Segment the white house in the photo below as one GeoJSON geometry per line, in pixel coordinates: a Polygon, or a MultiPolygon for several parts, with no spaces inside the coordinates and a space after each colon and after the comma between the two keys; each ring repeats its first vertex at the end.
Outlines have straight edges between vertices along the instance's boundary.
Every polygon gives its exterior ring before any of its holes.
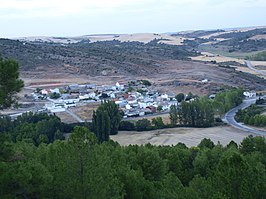
{"type": "Polygon", "coordinates": [[[256,92],[250,92],[246,91],[242,94],[246,97],[251,98],[256,97],[256,92]]]}
{"type": "Polygon", "coordinates": [[[79,99],[80,100],[89,100],[90,98],[91,97],[87,94],[86,94],[82,96],[80,94],[79,99]]]}
{"type": "Polygon", "coordinates": [[[147,103],[138,102],[139,106],[139,108],[144,109],[148,106],[147,103]]]}
{"type": "Polygon", "coordinates": [[[209,80],[208,79],[204,79],[200,81],[203,83],[208,83],[209,80]]]}
{"type": "Polygon", "coordinates": [[[54,88],[56,89],[50,89],[51,94],[52,93],[55,93],[60,94],[60,92],[59,88],[54,88]]]}
{"type": "Polygon", "coordinates": [[[167,94],[162,94],[161,97],[162,100],[168,100],[168,98],[169,98],[167,94]]]}
{"type": "Polygon", "coordinates": [[[44,89],[43,89],[39,92],[43,95],[48,95],[48,91],[44,89]]]}
{"type": "Polygon", "coordinates": [[[125,106],[127,110],[130,110],[131,108],[132,107],[128,104],[125,106]]]}
{"type": "Polygon", "coordinates": [[[124,85],[122,85],[118,82],[117,81],[116,85],[115,85],[118,90],[123,90],[124,89],[124,85]]]}

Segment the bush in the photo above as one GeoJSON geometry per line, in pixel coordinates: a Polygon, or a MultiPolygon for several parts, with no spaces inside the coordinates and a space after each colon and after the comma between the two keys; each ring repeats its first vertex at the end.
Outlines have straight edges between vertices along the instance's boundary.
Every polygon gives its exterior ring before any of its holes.
{"type": "Polygon", "coordinates": [[[60,98],[60,94],[56,93],[52,93],[48,96],[52,99],[56,99],[60,98]]]}
{"type": "Polygon", "coordinates": [[[127,121],[121,121],[119,126],[119,130],[122,131],[131,131],[135,130],[135,126],[133,122],[127,121]]]}
{"type": "Polygon", "coordinates": [[[136,129],[137,131],[141,131],[150,130],[151,128],[151,122],[147,119],[140,119],[142,120],[138,120],[136,123],[136,129]]]}
{"type": "Polygon", "coordinates": [[[175,97],[178,102],[180,102],[184,101],[185,97],[186,96],[182,93],[180,93],[175,96],[175,97]]]}
{"type": "Polygon", "coordinates": [[[146,86],[151,86],[151,83],[147,80],[141,80],[142,84],[146,86]]]}

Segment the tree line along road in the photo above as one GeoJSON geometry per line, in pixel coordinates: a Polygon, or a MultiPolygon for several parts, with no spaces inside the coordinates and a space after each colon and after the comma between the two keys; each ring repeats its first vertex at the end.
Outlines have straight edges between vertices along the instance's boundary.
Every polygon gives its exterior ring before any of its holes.
{"type": "MultiPolygon", "coordinates": [[[[224,122],[230,125],[235,128],[251,133],[257,134],[259,135],[266,136],[266,131],[260,130],[253,128],[247,126],[241,123],[239,123],[235,120],[235,116],[237,112],[241,109],[244,109],[256,103],[256,100],[260,97],[258,97],[251,99],[247,99],[243,101],[240,105],[228,111],[225,115],[223,119],[224,122]]],[[[260,98],[266,98],[266,95],[265,95],[260,98]]]]}

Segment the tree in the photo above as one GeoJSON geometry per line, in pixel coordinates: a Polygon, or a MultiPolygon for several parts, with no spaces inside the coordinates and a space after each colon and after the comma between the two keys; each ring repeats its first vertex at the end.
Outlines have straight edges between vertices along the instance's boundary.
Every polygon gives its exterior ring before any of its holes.
{"type": "Polygon", "coordinates": [[[110,121],[110,134],[113,135],[117,134],[118,132],[119,125],[121,120],[121,116],[118,105],[117,105],[112,101],[106,101],[100,106],[103,106],[103,109],[105,109],[109,117],[110,121]]]}
{"type": "Polygon", "coordinates": [[[121,121],[119,126],[119,130],[132,131],[135,129],[135,126],[133,122],[127,121],[121,121]]]}
{"type": "Polygon", "coordinates": [[[60,94],[58,93],[52,93],[48,96],[52,99],[56,99],[60,98],[60,94]]]}
{"type": "Polygon", "coordinates": [[[22,89],[24,85],[22,80],[20,79],[19,78],[19,66],[17,62],[13,60],[4,60],[0,57],[0,110],[6,108],[10,107],[12,104],[16,102],[15,95],[17,93],[22,89]]]}
{"type": "Polygon", "coordinates": [[[164,127],[164,123],[161,117],[157,117],[152,119],[152,123],[155,127],[156,129],[160,129],[164,127]]]}
{"type": "Polygon", "coordinates": [[[170,114],[169,112],[170,116],[171,125],[175,126],[177,122],[178,117],[178,113],[176,105],[171,105],[170,110],[170,114]]]}
{"type": "Polygon", "coordinates": [[[190,91],[188,94],[189,95],[187,95],[185,100],[187,101],[192,99],[194,96],[190,91]]]}
{"type": "Polygon", "coordinates": [[[186,96],[182,93],[180,93],[175,96],[175,97],[178,102],[180,102],[184,101],[185,97],[186,96]]]}
{"type": "Polygon", "coordinates": [[[142,131],[149,130],[151,126],[151,122],[147,119],[140,119],[142,120],[138,120],[136,123],[136,127],[135,125],[137,131],[142,131]]]}
{"type": "Polygon", "coordinates": [[[212,149],[214,147],[214,143],[209,139],[205,138],[202,140],[201,141],[199,145],[198,143],[198,147],[202,149],[204,148],[208,148],[212,149]]]}
{"type": "Polygon", "coordinates": [[[157,111],[160,112],[164,109],[163,108],[160,104],[157,108],[157,111]]]}
{"type": "Polygon", "coordinates": [[[93,131],[96,135],[96,136],[100,142],[103,142],[109,140],[109,137],[111,129],[110,122],[110,118],[106,109],[101,105],[101,106],[97,108],[97,110],[93,112],[92,125],[93,131]]]}
{"type": "Polygon", "coordinates": [[[141,83],[146,86],[151,86],[151,83],[147,80],[141,80],[141,83]]]}

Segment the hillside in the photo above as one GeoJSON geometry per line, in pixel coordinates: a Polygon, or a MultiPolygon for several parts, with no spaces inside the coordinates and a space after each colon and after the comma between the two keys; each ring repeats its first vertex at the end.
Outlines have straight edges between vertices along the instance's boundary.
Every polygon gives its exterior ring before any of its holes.
{"type": "Polygon", "coordinates": [[[133,79],[146,78],[152,81],[157,88],[168,91],[179,92],[187,92],[191,91],[197,94],[205,94],[215,92],[227,87],[242,87],[253,90],[264,90],[266,86],[265,80],[259,77],[245,66],[243,60],[225,58],[217,55],[222,55],[239,58],[240,57],[245,58],[266,49],[266,41],[262,35],[265,35],[266,28],[262,27],[252,28],[221,30],[203,30],[158,34],[122,34],[100,35],[88,35],[76,37],[34,37],[11,39],[0,39],[0,56],[7,58],[12,58],[17,60],[21,66],[21,73],[26,83],[52,81],[64,83],[93,82],[97,84],[107,84],[116,81],[128,81],[133,79]],[[212,61],[214,57],[205,53],[201,55],[198,51],[205,52],[210,52],[216,54],[221,61],[212,61]],[[206,84],[202,84],[201,79],[207,79],[210,81],[206,84]]]}
{"type": "Polygon", "coordinates": [[[160,62],[166,60],[170,59],[189,60],[188,56],[193,56],[198,54],[183,46],[179,46],[162,44],[158,44],[156,40],[150,42],[146,44],[139,42],[134,42],[106,41],[90,43],[87,41],[81,41],[77,43],[61,44],[63,43],[49,43],[24,42],[16,40],[0,39],[0,53],[3,57],[17,59],[21,65],[22,70],[28,71],[45,68],[64,68],[65,72],[91,75],[112,74],[129,74],[138,75],[138,73],[148,72],[155,69],[160,62]],[[135,70],[139,68],[141,70],[135,70]]]}

